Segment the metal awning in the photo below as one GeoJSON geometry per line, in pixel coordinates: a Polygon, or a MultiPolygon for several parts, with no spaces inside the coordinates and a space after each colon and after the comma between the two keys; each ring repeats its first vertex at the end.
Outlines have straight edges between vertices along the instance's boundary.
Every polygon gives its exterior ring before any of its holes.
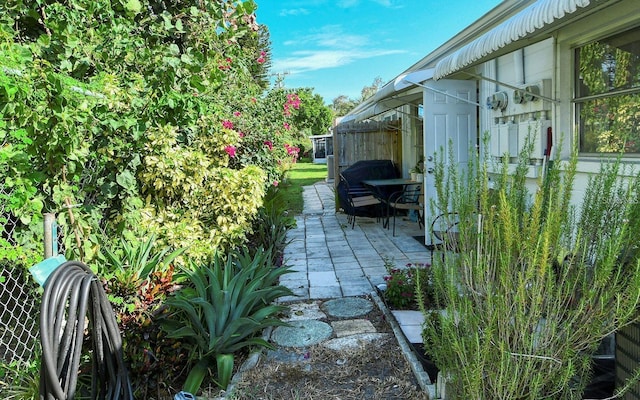
{"type": "Polygon", "coordinates": [[[416,83],[421,83],[428,80],[433,78],[434,72],[434,68],[425,69],[417,70],[401,74],[394,81],[394,87],[396,91],[399,91],[412,86],[416,83]]]}
{"type": "Polygon", "coordinates": [[[359,122],[398,108],[405,105],[422,100],[422,91],[420,91],[398,95],[391,96],[380,100],[356,114],[355,114],[353,119],[355,122],[359,122]]]}
{"type": "Polygon", "coordinates": [[[432,78],[434,69],[428,68],[403,73],[394,80],[389,82],[364,103],[357,107],[349,114],[342,119],[340,123],[351,122],[357,122],[365,120],[410,103],[422,100],[422,90],[411,90],[417,86],[415,82],[423,82],[432,78]]]}
{"type": "Polygon", "coordinates": [[[521,40],[535,37],[542,40],[541,33],[548,30],[593,6],[597,3],[603,3],[603,0],[539,0],[498,25],[453,53],[440,60],[435,66],[434,79],[437,80],[448,76],[465,68],[482,62],[502,49],[521,40]]]}

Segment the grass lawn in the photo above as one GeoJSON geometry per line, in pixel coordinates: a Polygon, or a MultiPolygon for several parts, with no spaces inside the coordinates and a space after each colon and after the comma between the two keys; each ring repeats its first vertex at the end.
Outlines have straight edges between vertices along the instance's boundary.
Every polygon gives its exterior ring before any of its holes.
{"type": "Polygon", "coordinates": [[[312,185],[317,182],[325,180],[327,176],[327,168],[326,164],[314,164],[308,160],[302,160],[293,165],[292,169],[286,173],[286,181],[279,185],[279,192],[281,199],[287,206],[287,208],[292,215],[296,215],[302,212],[303,206],[302,187],[312,185]]]}

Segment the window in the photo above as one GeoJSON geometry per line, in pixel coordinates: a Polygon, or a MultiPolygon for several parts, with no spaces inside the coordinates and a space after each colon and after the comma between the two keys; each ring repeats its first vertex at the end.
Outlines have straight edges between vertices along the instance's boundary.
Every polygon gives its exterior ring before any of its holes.
{"type": "Polygon", "coordinates": [[[640,27],[632,30],[576,48],[576,95],[575,99],[580,137],[580,152],[585,153],[607,153],[620,152],[640,154],[640,27]]]}

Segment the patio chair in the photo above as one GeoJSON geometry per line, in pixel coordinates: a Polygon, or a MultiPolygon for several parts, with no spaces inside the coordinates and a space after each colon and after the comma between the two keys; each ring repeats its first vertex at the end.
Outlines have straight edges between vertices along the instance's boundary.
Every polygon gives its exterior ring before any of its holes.
{"type": "MultiPolygon", "coordinates": [[[[365,215],[365,209],[374,207],[378,209],[380,208],[381,202],[371,191],[362,186],[349,185],[349,183],[341,174],[340,179],[345,186],[348,203],[348,207],[345,207],[345,212],[348,216],[348,221],[351,225],[353,230],[355,226],[355,219],[358,214],[365,215]]],[[[379,219],[379,210],[376,210],[375,214],[379,219]]]]}
{"type": "Polygon", "coordinates": [[[459,217],[457,212],[445,212],[447,213],[442,213],[436,217],[432,223],[431,232],[434,238],[443,244],[446,250],[450,251],[454,251],[458,249],[459,241],[459,234],[457,228],[460,222],[459,217]]]}
{"type": "Polygon", "coordinates": [[[460,222],[459,219],[459,214],[456,212],[445,212],[438,215],[432,222],[430,230],[431,238],[431,243],[427,247],[430,251],[432,260],[434,251],[442,251],[444,260],[444,252],[448,251],[455,252],[459,252],[459,237],[458,226],[460,222]]]}
{"type": "Polygon", "coordinates": [[[387,204],[386,226],[388,227],[389,218],[392,213],[393,221],[393,236],[395,236],[396,226],[396,220],[397,210],[412,210],[416,211],[418,220],[419,228],[424,225],[424,185],[408,185],[401,191],[396,192],[389,196],[387,204]]]}

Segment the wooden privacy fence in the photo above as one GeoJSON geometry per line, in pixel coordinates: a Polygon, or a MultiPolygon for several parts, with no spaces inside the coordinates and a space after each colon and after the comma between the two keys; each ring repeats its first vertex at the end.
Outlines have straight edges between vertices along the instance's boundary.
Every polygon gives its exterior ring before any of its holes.
{"type": "Polygon", "coordinates": [[[401,164],[401,145],[401,120],[395,120],[393,121],[377,121],[357,122],[341,124],[335,128],[334,143],[334,151],[335,163],[338,168],[338,173],[357,161],[364,160],[375,160],[380,159],[391,160],[397,165],[401,164]]]}

